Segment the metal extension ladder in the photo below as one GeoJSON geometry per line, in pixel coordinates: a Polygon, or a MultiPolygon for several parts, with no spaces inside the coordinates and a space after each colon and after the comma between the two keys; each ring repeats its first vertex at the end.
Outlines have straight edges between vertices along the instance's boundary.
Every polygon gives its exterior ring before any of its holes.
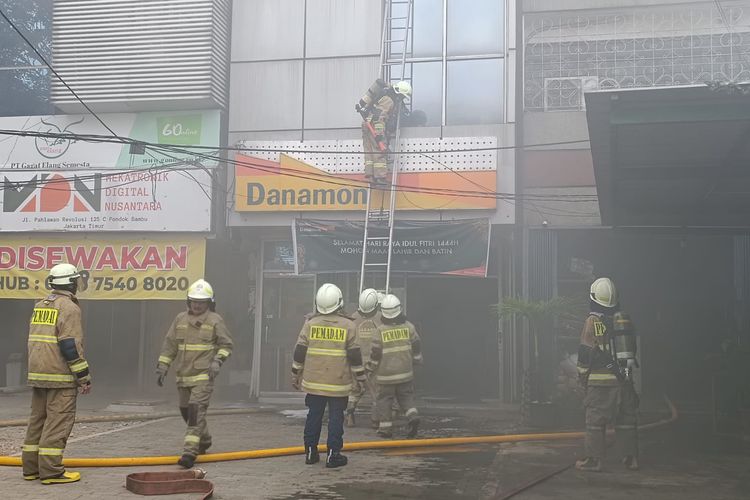
{"type": "MultiPolygon", "coordinates": [[[[390,189],[373,188],[371,183],[368,188],[366,214],[365,218],[359,291],[363,291],[367,271],[377,271],[385,268],[385,293],[389,293],[394,230],[394,220],[400,153],[399,149],[401,119],[403,102],[399,102],[396,109],[396,128],[392,143],[394,152],[391,156],[392,160],[392,172],[390,189]],[[387,249],[386,261],[368,262],[368,247],[379,248],[384,242],[387,249]],[[379,192],[379,206],[373,199],[373,192],[379,192]],[[388,210],[384,207],[387,191],[389,191],[388,210]]],[[[406,75],[407,60],[411,58],[413,45],[413,0],[384,0],[382,41],[380,59],[380,78],[390,83],[401,80],[412,81],[411,71],[406,75]]]]}

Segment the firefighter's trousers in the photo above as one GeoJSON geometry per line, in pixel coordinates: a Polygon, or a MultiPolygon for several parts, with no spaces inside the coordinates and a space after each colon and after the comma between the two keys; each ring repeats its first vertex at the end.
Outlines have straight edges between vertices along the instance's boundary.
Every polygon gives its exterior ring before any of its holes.
{"type": "MultiPolygon", "coordinates": [[[[372,374],[368,374],[364,385],[361,392],[357,388],[353,388],[349,396],[347,408],[347,413],[354,413],[362,398],[367,394],[372,398],[371,419],[373,422],[377,422],[377,409],[376,404],[377,390],[374,381],[374,377],[372,374]]],[[[352,387],[356,387],[355,383],[352,387]]]]}
{"type": "Polygon", "coordinates": [[[415,406],[414,399],[414,390],[413,381],[396,384],[379,384],[377,388],[377,396],[376,401],[379,424],[379,431],[391,431],[393,424],[393,404],[395,398],[410,422],[418,418],[418,412],[415,406]]]}
{"type": "Polygon", "coordinates": [[[183,453],[196,456],[199,455],[201,448],[206,449],[211,445],[212,438],[208,430],[206,419],[206,415],[213,389],[213,383],[209,382],[190,387],[178,387],[179,395],[179,405],[182,415],[188,426],[185,435],[183,453]]]}
{"type": "Polygon", "coordinates": [[[387,155],[381,151],[377,142],[370,129],[370,122],[364,121],[362,125],[363,149],[365,153],[364,157],[365,165],[365,177],[382,180],[386,180],[388,175],[387,155]]]}
{"type": "Polygon", "coordinates": [[[62,462],[64,450],[75,421],[77,394],[77,388],[40,388],[34,387],[32,391],[31,411],[22,454],[23,475],[28,476],[39,474],[41,479],[53,478],[61,475],[65,470],[62,462]]]}
{"type": "Polygon", "coordinates": [[[606,453],[606,424],[614,424],[616,441],[619,453],[623,456],[638,456],[638,431],[637,412],[639,404],[639,398],[631,382],[624,382],[617,386],[588,386],[584,400],[586,433],[584,441],[586,456],[602,459],[606,453]]]}

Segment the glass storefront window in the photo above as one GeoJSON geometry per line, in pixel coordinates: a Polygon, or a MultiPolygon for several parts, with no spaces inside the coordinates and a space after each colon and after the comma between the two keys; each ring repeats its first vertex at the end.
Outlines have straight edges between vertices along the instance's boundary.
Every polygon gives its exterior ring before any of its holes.
{"type": "Polygon", "coordinates": [[[263,258],[263,270],[273,272],[294,272],[294,256],[293,245],[291,241],[264,241],[263,258]]]}

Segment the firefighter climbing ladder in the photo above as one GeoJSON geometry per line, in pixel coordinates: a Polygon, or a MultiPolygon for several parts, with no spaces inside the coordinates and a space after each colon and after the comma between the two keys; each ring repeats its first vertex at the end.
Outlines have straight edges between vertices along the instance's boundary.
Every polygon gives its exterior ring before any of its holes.
{"type": "MultiPolygon", "coordinates": [[[[399,102],[396,111],[396,126],[392,144],[393,153],[388,156],[392,162],[390,188],[375,188],[370,184],[368,191],[364,231],[359,291],[364,289],[366,272],[385,269],[385,292],[389,294],[394,230],[394,217],[400,154],[400,143],[401,107],[404,102],[399,102]],[[387,253],[385,262],[368,262],[368,247],[379,248],[383,242],[386,242],[387,253]],[[388,199],[388,211],[384,208],[386,189],[390,192],[388,199]],[[379,204],[373,201],[373,192],[378,192],[379,204]]],[[[411,56],[413,9],[413,0],[385,0],[380,63],[380,77],[387,82],[403,80],[411,81],[411,72],[406,75],[407,58],[411,56]]]]}

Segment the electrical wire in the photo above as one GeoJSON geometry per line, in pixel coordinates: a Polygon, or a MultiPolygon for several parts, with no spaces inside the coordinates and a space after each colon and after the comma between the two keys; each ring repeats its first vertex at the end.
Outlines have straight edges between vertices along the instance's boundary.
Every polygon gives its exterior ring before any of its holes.
{"type": "MultiPolygon", "coordinates": [[[[194,153],[183,148],[176,148],[170,145],[148,143],[128,138],[121,137],[102,120],[78,95],[57,72],[46,59],[6,15],[1,9],[0,14],[24,41],[36,54],[43,63],[97,121],[111,134],[111,138],[95,135],[84,136],[80,134],[31,133],[18,131],[12,131],[19,135],[29,135],[47,137],[67,138],[71,140],[80,140],[112,142],[117,142],[125,144],[134,144],[149,145],[175,161],[188,162],[176,158],[164,152],[166,150],[189,155],[194,153]]],[[[479,186],[483,191],[467,191],[436,188],[417,188],[406,186],[394,186],[394,190],[424,192],[451,196],[480,197],[492,197],[506,201],[510,198],[519,198],[514,194],[489,192],[486,187],[479,186]]],[[[508,149],[513,149],[523,147],[536,147],[587,142],[589,140],[579,140],[575,141],[564,141],[534,145],[502,146],[494,148],[477,148],[458,150],[463,152],[508,149]]],[[[212,198],[197,179],[184,169],[177,169],[179,175],[188,175],[200,188],[212,203],[212,198]]],[[[309,154],[366,154],[361,151],[350,152],[334,151],[304,151],[309,154]]],[[[331,176],[324,173],[311,175],[319,180],[331,184],[343,184],[331,180],[331,176]]],[[[287,172],[281,172],[281,174],[310,180],[311,172],[290,173],[286,168],[287,172]]],[[[222,163],[238,166],[238,162],[200,154],[204,158],[222,163]]],[[[67,182],[66,178],[50,179],[40,177],[39,181],[47,185],[56,182],[67,182]]],[[[211,150],[221,150],[254,151],[249,148],[210,147],[211,150]]],[[[288,152],[280,149],[258,149],[258,151],[273,152],[288,152]]],[[[12,182],[4,181],[2,190],[11,187],[12,182]]],[[[103,178],[106,174],[91,174],[91,178],[103,178]]],[[[445,153],[451,150],[433,151],[433,153],[445,153]]],[[[196,161],[200,168],[205,170],[205,166],[196,161]]],[[[257,169],[264,170],[260,165],[252,165],[257,169]]],[[[194,146],[193,149],[207,148],[203,146],[194,146]]],[[[398,150],[386,154],[400,154],[398,150]]],[[[76,176],[80,180],[84,180],[86,176],[76,176]]],[[[141,181],[136,179],[123,184],[141,181]]],[[[157,160],[153,155],[148,153],[152,159],[157,160]]],[[[351,182],[343,185],[352,187],[351,182]]],[[[1,133],[13,133],[10,131],[2,131],[1,133]]],[[[30,182],[25,182],[24,186],[29,186],[30,182]]],[[[155,170],[152,166],[149,170],[155,170]]],[[[229,197],[232,193],[226,193],[229,197]]],[[[449,169],[456,174],[455,170],[449,169]]],[[[108,175],[118,175],[114,173],[108,175]]],[[[569,199],[565,201],[575,201],[569,199]]]]}
{"type": "MultiPolygon", "coordinates": [[[[190,163],[187,159],[178,159],[168,153],[190,154],[211,161],[234,166],[249,167],[260,171],[308,180],[312,180],[345,187],[366,188],[368,184],[364,181],[353,181],[349,178],[333,175],[323,172],[318,173],[300,170],[288,167],[269,167],[250,162],[222,158],[198,152],[192,152],[169,145],[130,140],[124,143],[129,144],[134,142],[168,156],[177,162],[190,163]]],[[[480,191],[443,188],[397,185],[395,190],[431,194],[453,195],[474,198],[517,199],[521,198],[530,199],[537,199],[546,201],[587,202],[597,200],[596,195],[564,194],[547,195],[529,194],[518,194],[492,191],[482,186],[480,191]]],[[[71,139],[78,137],[78,134],[63,134],[44,132],[15,131],[14,133],[31,136],[60,137],[71,139]]],[[[113,138],[93,138],[86,136],[83,140],[93,140],[93,142],[113,142],[113,138]]],[[[152,168],[164,168],[175,169],[171,167],[147,167],[152,168]]],[[[0,129],[0,134],[7,132],[0,129]]],[[[119,175],[117,174],[100,174],[104,175],[119,175]]],[[[14,172],[19,169],[9,169],[14,172]]],[[[200,168],[207,168],[201,164],[200,168]]]]}
{"type": "MultiPolygon", "coordinates": [[[[289,148],[250,148],[243,146],[182,145],[179,149],[186,151],[194,149],[201,150],[271,153],[302,154],[338,155],[362,155],[369,154],[362,150],[304,150],[289,148]]],[[[124,137],[90,134],[32,132],[24,134],[25,131],[9,129],[0,129],[0,135],[27,135],[43,137],[56,137],[89,142],[106,142],[128,144],[145,144],[157,147],[173,147],[173,145],[162,143],[156,143],[124,137]]],[[[381,152],[386,155],[407,154],[438,154],[455,152],[464,153],[509,150],[525,148],[537,148],[588,143],[589,139],[572,140],[516,145],[498,146],[492,147],[432,150],[387,151],[381,152]]]]}
{"type": "Polygon", "coordinates": [[[98,120],[103,127],[111,133],[115,137],[119,136],[93,111],[63,79],[46,59],[39,51],[7,16],[0,8],[0,16],[4,18],[13,29],[35,53],[44,64],[83,106],[88,112],[98,120]]]}

